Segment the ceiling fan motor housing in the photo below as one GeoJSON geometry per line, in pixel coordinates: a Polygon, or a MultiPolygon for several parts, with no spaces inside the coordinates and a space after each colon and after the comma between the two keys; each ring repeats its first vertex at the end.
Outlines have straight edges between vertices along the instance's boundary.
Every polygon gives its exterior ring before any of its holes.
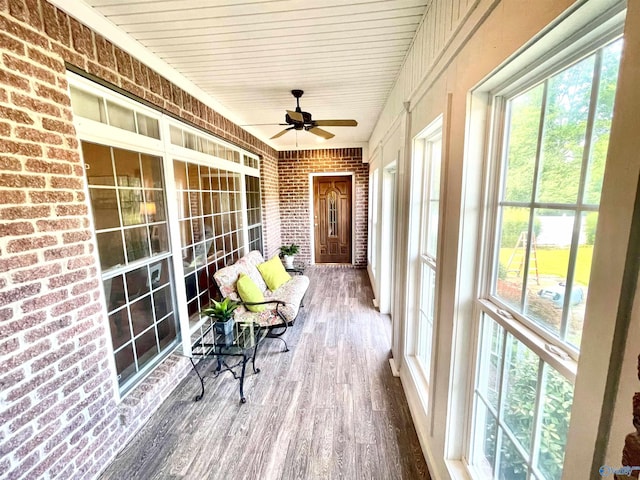
{"type": "Polygon", "coordinates": [[[310,124],[312,121],[311,113],[299,111],[298,113],[301,113],[303,117],[303,121],[301,122],[295,119],[291,118],[289,114],[288,113],[285,115],[285,119],[287,124],[293,125],[298,129],[302,129],[302,127],[306,124],[310,124]]]}

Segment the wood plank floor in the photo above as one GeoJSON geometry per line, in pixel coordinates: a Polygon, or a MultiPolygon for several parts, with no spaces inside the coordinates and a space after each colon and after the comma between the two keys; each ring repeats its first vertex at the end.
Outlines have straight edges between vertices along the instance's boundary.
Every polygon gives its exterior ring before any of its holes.
{"type": "MultiPolygon", "coordinates": [[[[246,405],[239,404],[238,384],[228,372],[217,378],[205,377],[205,397],[199,402],[192,401],[201,388],[192,371],[104,473],[101,479],[265,479],[430,479],[400,382],[392,376],[389,365],[391,327],[389,317],[378,313],[372,306],[372,290],[365,270],[315,265],[306,269],[311,285],[296,323],[286,334],[291,351],[282,354],[280,340],[267,339],[261,346],[256,364],[262,371],[255,375],[249,367],[245,383],[246,405]]],[[[206,372],[212,372],[213,362],[208,361],[206,372]]]]}

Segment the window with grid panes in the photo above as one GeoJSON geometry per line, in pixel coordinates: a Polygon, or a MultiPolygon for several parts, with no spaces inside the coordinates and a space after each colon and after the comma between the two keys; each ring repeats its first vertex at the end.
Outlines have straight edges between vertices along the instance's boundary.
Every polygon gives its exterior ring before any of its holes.
{"type": "Polygon", "coordinates": [[[183,352],[189,355],[192,338],[206,331],[206,319],[201,319],[197,312],[216,294],[211,276],[216,269],[232,263],[245,253],[245,238],[250,238],[254,245],[262,245],[258,160],[213,137],[177,122],[78,76],[69,73],[71,97],[75,123],[81,143],[108,316],[109,328],[121,394],[126,394],[150,371],[182,342],[183,352]],[[249,232],[243,220],[245,214],[258,221],[249,232]],[[162,132],[168,132],[173,146],[167,146],[161,140],[162,132]],[[241,158],[252,158],[250,165],[242,165],[241,158]],[[176,298],[186,298],[186,306],[177,304],[176,298]],[[250,185],[250,199],[244,194],[246,185],[250,185]],[[174,151],[179,152],[179,159],[172,160],[174,151]],[[247,204],[252,213],[244,213],[247,204]]]}
{"type": "Polygon", "coordinates": [[[262,254],[262,217],[260,191],[260,178],[246,175],[245,181],[247,212],[249,250],[259,250],[262,254]]]}
{"type": "Polygon", "coordinates": [[[177,321],[173,300],[173,279],[171,265],[163,172],[161,157],[82,141],[82,149],[102,273],[102,281],[106,300],[109,323],[119,384],[126,391],[133,379],[178,343],[177,321]]]}
{"type": "Polygon", "coordinates": [[[561,479],[573,394],[577,357],[579,352],[596,226],[622,43],[619,39],[593,50],[526,89],[496,96],[494,104],[499,113],[495,129],[502,142],[495,159],[499,163],[492,239],[487,256],[492,258],[485,297],[479,301],[480,343],[477,373],[475,382],[471,466],[477,478],[515,479],[561,479]]]}
{"type": "Polygon", "coordinates": [[[179,216],[178,221],[181,243],[181,249],[188,313],[193,324],[199,320],[198,312],[209,304],[216,292],[212,276],[218,268],[232,264],[244,254],[244,250],[240,175],[220,169],[183,161],[175,160],[173,166],[179,216]]]}
{"type": "Polygon", "coordinates": [[[427,382],[430,381],[434,327],[434,322],[436,311],[435,304],[438,228],[440,197],[440,175],[442,139],[440,121],[433,130],[416,144],[423,149],[420,156],[423,160],[422,171],[423,178],[421,196],[421,221],[419,262],[420,266],[420,279],[417,296],[419,304],[415,353],[427,382]]]}

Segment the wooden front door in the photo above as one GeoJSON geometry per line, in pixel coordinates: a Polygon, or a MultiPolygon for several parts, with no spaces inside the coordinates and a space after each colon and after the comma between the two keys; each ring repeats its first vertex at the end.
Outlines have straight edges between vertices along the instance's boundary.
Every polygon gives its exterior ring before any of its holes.
{"type": "Polygon", "coordinates": [[[314,178],[314,207],[315,263],[351,263],[351,236],[352,214],[351,210],[352,202],[352,176],[319,176],[314,178]]]}

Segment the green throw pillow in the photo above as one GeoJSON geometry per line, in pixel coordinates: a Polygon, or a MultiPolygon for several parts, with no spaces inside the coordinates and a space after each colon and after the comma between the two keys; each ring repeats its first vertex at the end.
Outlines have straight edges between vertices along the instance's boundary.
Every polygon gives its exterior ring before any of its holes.
{"type": "MultiPolygon", "coordinates": [[[[265,297],[252,279],[248,275],[241,273],[237,281],[236,288],[241,299],[245,302],[263,302],[265,297]]],[[[247,305],[246,308],[253,312],[261,312],[265,310],[265,305],[247,305]]]]}
{"type": "Polygon", "coordinates": [[[272,291],[274,291],[289,280],[292,278],[286,271],[279,257],[275,256],[269,260],[261,264],[257,265],[257,267],[261,274],[268,288],[272,291]]]}

